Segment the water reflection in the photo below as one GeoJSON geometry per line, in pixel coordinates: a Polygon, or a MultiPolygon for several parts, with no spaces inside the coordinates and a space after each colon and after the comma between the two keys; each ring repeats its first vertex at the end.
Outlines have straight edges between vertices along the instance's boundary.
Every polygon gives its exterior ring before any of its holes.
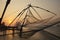
{"type": "Polygon", "coordinates": [[[11,30],[7,30],[6,33],[7,34],[13,33],[13,31],[11,30]]]}
{"type": "MultiPolygon", "coordinates": [[[[5,38],[5,40],[13,40],[13,35],[6,35],[5,38]]],[[[12,30],[8,30],[7,29],[6,34],[11,34],[12,32],[12,30]]]]}
{"type": "Polygon", "coordinates": [[[13,36],[11,35],[7,35],[6,38],[6,40],[13,40],[13,36]]]}
{"type": "MultiPolygon", "coordinates": [[[[15,34],[14,36],[11,34],[12,35],[0,36],[0,40],[60,40],[60,39],[58,39],[55,37],[51,35],[44,31],[39,31],[41,32],[37,32],[33,35],[29,37],[30,36],[28,36],[27,35],[32,35],[30,34],[32,33],[28,34],[30,33],[26,33],[26,35],[27,37],[29,38],[24,38],[20,38],[18,34],[15,34]]],[[[6,34],[8,34],[12,33],[12,30],[8,30],[7,29],[6,34]]],[[[24,36],[24,35],[23,34],[23,36],[24,36]]]]}

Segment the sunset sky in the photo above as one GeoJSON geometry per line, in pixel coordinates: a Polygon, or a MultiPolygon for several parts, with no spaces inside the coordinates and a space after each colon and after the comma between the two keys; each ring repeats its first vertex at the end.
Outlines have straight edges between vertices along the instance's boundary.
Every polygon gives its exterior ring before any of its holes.
{"type": "MultiPolygon", "coordinates": [[[[3,20],[7,25],[20,13],[18,12],[22,12],[20,11],[27,7],[27,5],[31,3],[32,5],[41,7],[45,9],[49,9],[48,10],[57,14],[57,16],[60,16],[60,0],[11,0],[11,1],[5,13],[3,20]]],[[[0,18],[1,16],[3,11],[7,0],[0,0],[0,18]]],[[[44,18],[52,15],[53,14],[44,13],[42,13],[40,14],[42,18],[44,18]]],[[[40,11],[39,10],[39,12],[40,12],[40,11]]]]}

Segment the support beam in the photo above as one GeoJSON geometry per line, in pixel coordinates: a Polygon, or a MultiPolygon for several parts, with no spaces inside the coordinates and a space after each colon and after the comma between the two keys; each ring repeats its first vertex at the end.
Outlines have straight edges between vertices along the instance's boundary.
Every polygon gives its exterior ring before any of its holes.
{"type": "Polygon", "coordinates": [[[8,6],[11,0],[7,0],[5,7],[0,20],[0,26],[5,13],[8,6]]]}
{"type": "Polygon", "coordinates": [[[36,10],[32,7],[31,7],[37,14],[42,21],[42,18],[36,10]]]}
{"type": "Polygon", "coordinates": [[[33,7],[41,9],[50,13],[51,13],[56,16],[56,14],[46,9],[36,6],[31,6],[33,7]]]}

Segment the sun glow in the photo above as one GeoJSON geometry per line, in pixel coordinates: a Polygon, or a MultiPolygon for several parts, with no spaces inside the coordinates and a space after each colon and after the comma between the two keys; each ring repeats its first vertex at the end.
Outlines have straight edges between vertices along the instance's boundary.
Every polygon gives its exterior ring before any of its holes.
{"type": "Polygon", "coordinates": [[[7,25],[7,26],[12,22],[13,18],[11,17],[7,18],[4,19],[5,25],[7,25]]]}
{"type": "Polygon", "coordinates": [[[9,22],[9,24],[13,21],[9,19],[8,24],[9,22]]]}

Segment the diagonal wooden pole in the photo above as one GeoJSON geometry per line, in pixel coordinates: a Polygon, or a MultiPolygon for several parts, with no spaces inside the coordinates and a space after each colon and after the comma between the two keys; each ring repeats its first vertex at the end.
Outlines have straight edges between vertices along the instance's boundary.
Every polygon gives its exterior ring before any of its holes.
{"type": "Polygon", "coordinates": [[[7,0],[5,7],[0,20],[0,25],[1,23],[3,18],[7,8],[11,0],[7,0]]]}

